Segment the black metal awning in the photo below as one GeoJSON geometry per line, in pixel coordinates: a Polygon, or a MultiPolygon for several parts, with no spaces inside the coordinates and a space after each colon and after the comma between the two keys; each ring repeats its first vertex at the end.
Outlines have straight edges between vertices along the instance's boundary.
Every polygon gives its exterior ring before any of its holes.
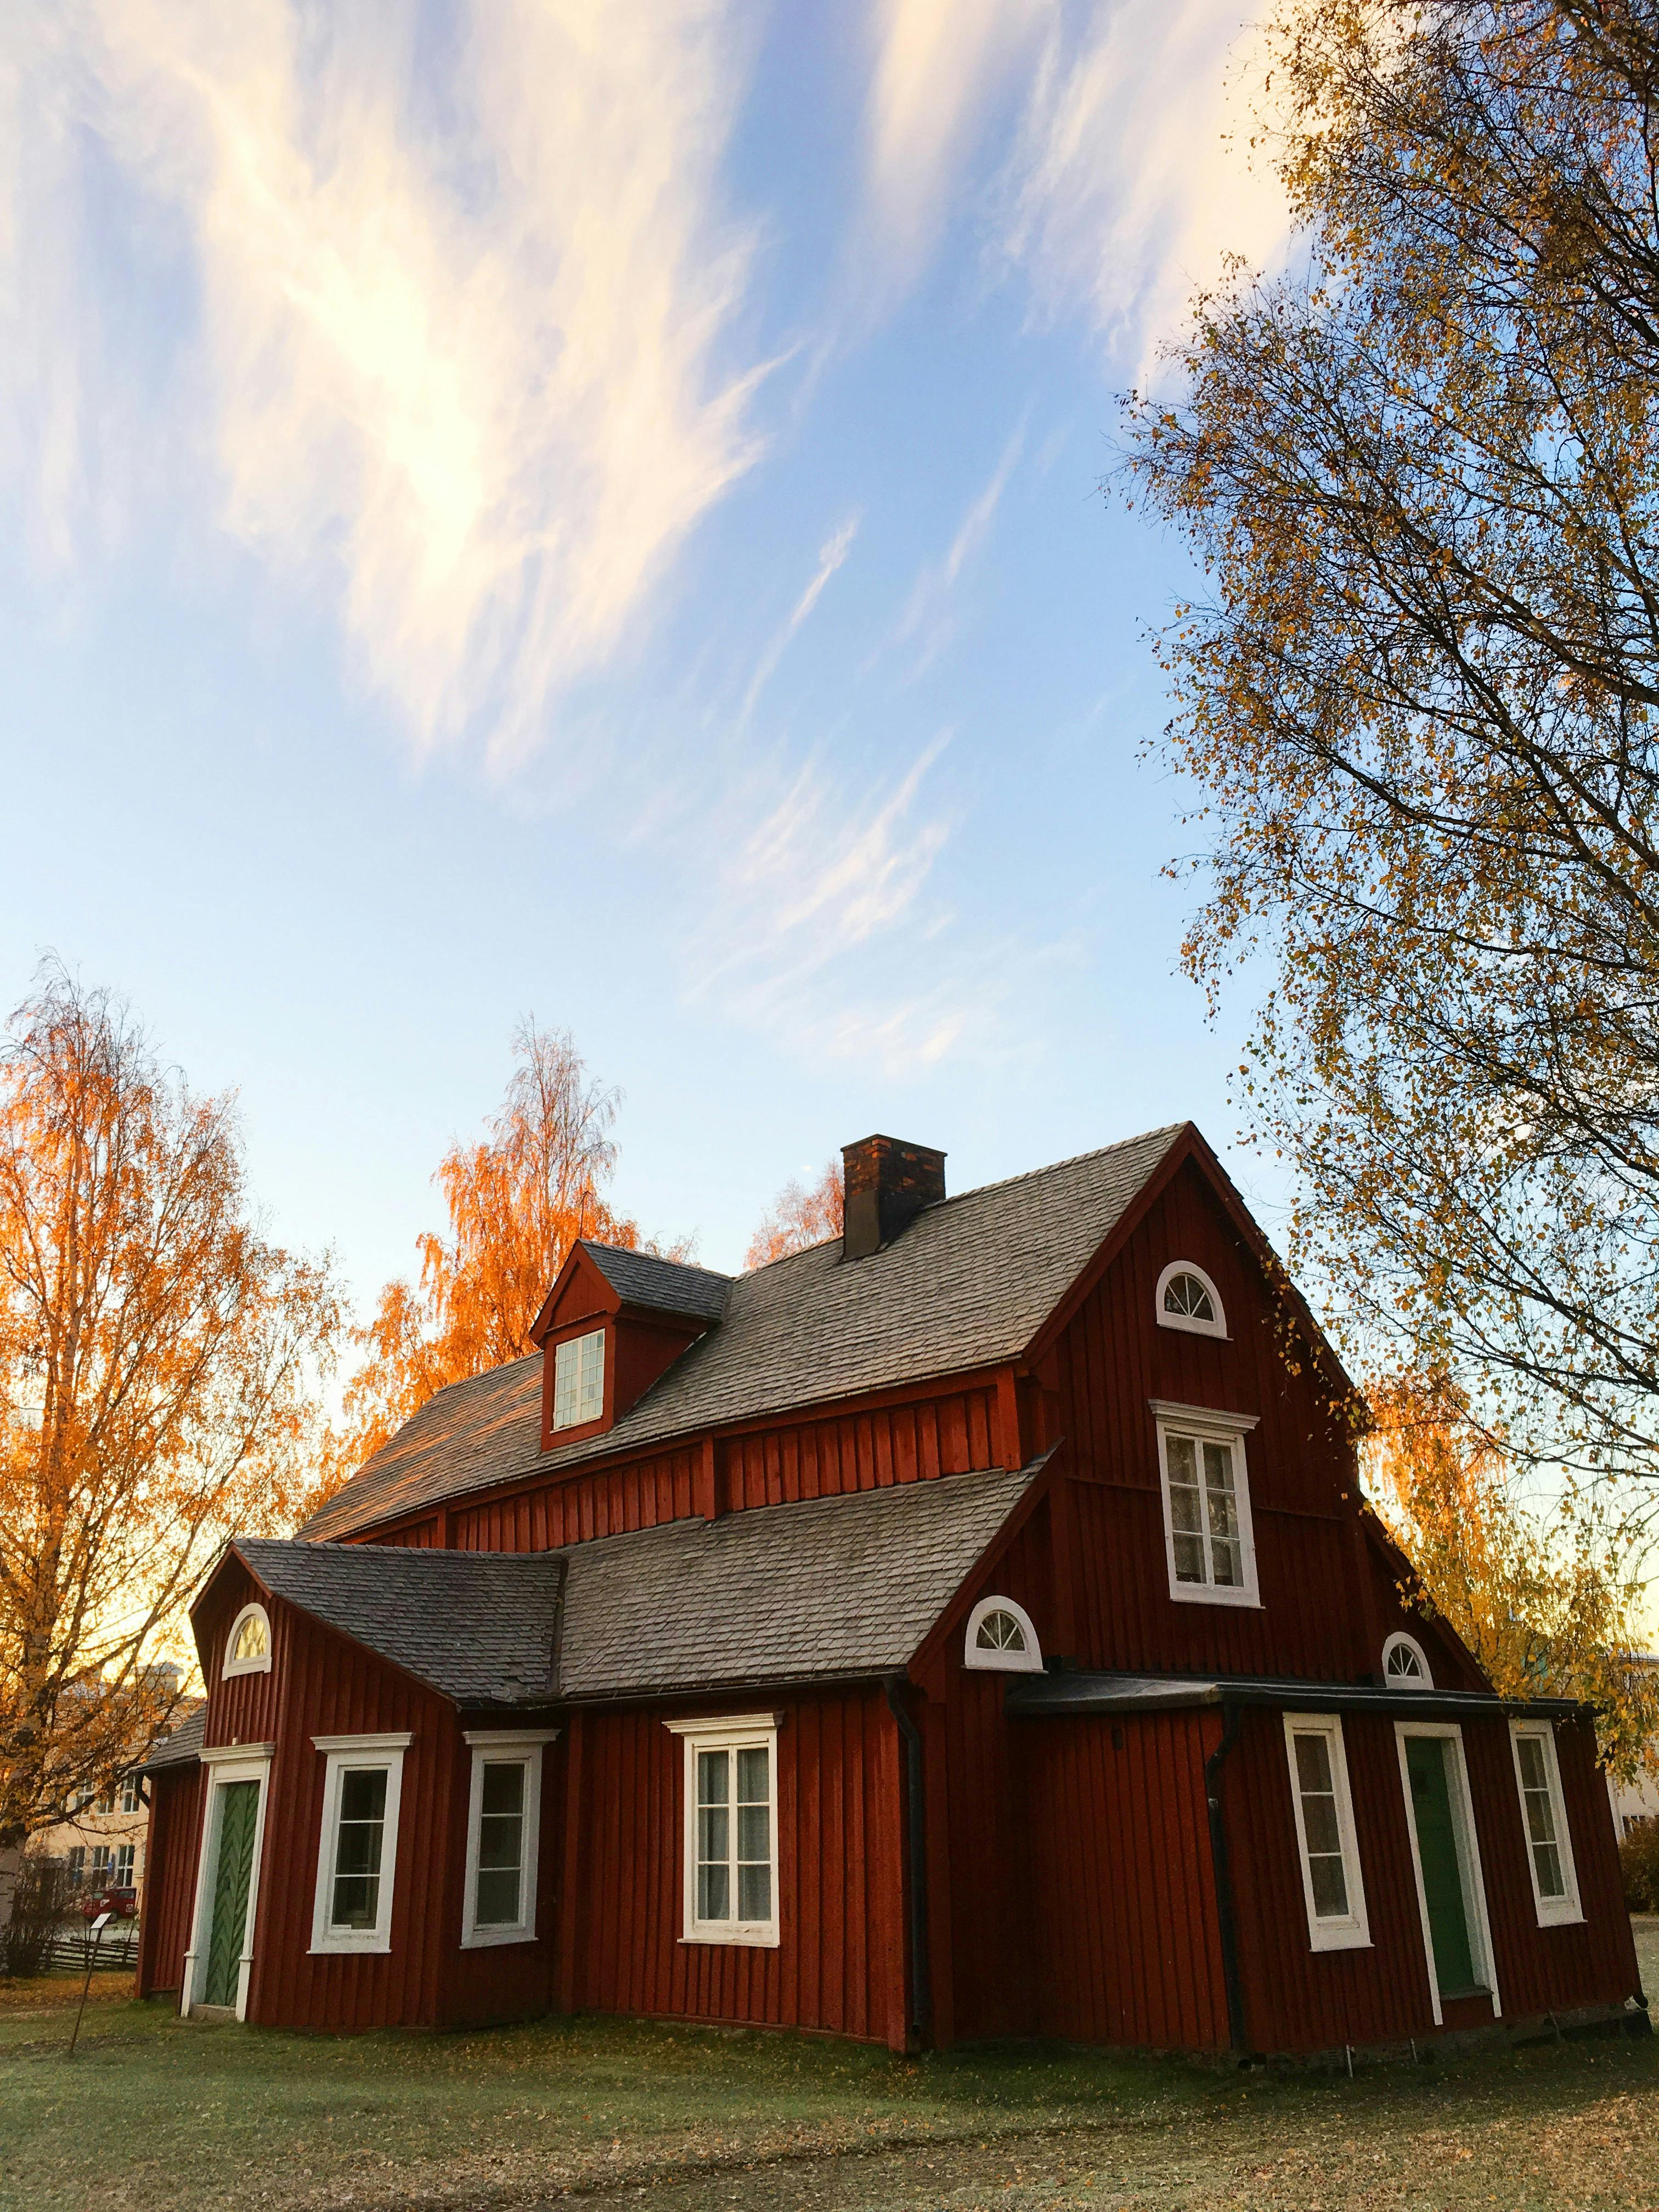
{"type": "Polygon", "coordinates": [[[1211,1676],[1063,1670],[1009,1678],[1005,1709],[1012,1717],[1140,1714],[1229,1705],[1254,1706],[1289,1712],[1364,1712],[1399,1718],[1481,1719],[1504,1717],[1559,1720],[1576,1718],[1587,1710],[1581,1703],[1566,1698],[1504,1699],[1492,1693],[1253,1676],[1211,1676]]]}

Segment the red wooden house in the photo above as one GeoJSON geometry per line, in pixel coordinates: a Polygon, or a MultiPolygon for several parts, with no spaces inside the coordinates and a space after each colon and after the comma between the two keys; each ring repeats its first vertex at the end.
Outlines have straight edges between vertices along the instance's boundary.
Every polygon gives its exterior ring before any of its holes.
{"type": "Polygon", "coordinates": [[[737,1279],[587,1243],[573,1250],[539,1316],[534,1355],[439,1394],[301,1534],[228,1548],[192,1614],[209,1693],[199,1723],[156,1753],[140,1986],[254,2021],[330,2027],[480,2021],[574,2008],[821,2028],[902,2047],[1020,2033],[1248,2054],[1392,2045],[1469,2028],[1646,2021],[1589,1717],[1570,1704],[1503,1705],[1453,1636],[1401,1601],[1402,1564],[1359,1500],[1340,1370],[1306,1312],[1273,1284],[1262,1239],[1204,1141],[1186,1126],[947,1200],[941,1154],[878,1138],[848,1147],[847,1235],[737,1279]]]}

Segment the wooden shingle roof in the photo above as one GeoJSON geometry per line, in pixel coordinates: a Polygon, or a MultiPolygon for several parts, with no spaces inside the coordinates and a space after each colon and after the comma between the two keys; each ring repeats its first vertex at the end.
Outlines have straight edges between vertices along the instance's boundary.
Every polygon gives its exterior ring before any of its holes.
{"type": "MultiPolygon", "coordinates": [[[[837,1238],[730,1279],[720,1317],[606,1432],[544,1452],[540,1449],[541,1356],[537,1353],[437,1393],[300,1532],[309,1539],[337,1537],[512,1480],[562,1471],[598,1456],[647,1449],[725,1425],[885,1388],[974,1370],[1019,1357],[1182,1133],[1178,1124],[997,1184],[966,1192],[923,1210],[888,1247],[846,1264],[837,1238]]],[[[603,1248],[592,1255],[602,1267],[671,1264],[603,1248]]]]}

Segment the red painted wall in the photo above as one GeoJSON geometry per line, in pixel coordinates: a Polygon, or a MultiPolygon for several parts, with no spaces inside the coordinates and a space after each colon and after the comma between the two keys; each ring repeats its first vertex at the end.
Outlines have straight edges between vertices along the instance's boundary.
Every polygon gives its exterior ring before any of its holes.
{"type": "MultiPolygon", "coordinates": [[[[899,1869],[899,1747],[895,1723],[877,1691],[780,1698],[777,1777],[781,1941],[775,1949],[683,1942],[684,1745],[654,1710],[584,1711],[571,1715],[563,1936],[568,1953],[560,2001],[569,2008],[802,2027],[904,2045],[903,1922],[899,1869]]],[[[744,1713],[769,1709],[762,1698],[725,1698],[707,1710],[744,1713]]]]}
{"type": "Polygon", "coordinates": [[[151,1778],[137,1987],[139,1996],[179,1990],[182,1959],[188,1942],[202,1812],[204,1769],[194,1764],[161,1771],[151,1778]]]}

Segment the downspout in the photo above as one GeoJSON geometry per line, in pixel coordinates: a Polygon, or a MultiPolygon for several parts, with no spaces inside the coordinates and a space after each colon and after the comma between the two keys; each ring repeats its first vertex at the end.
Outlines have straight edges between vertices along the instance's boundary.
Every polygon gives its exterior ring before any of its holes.
{"type": "Polygon", "coordinates": [[[1231,2049],[1242,2054],[1246,2049],[1243,2002],[1226,1825],[1221,1795],[1223,1766],[1239,1738],[1243,1708],[1237,1700],[1223,1699],[1223,1729],[1219,1741],[1206,1762],[1205,1777],[1219,1936],[1231,2049]]]}
{"type": "Polygon", "coordinates": [[[908,1901],[911,1965],[911,2021],[919,2045],[926,2047],[931,2027],[931,1982],[926,1850],[926,1796],[921,1735],[902,1698],[907,1678],[891,1674],[884,1682],[887,1701],[904,1744],[906,1774],[906,1838],[909,1863],[908,1901]]]}

